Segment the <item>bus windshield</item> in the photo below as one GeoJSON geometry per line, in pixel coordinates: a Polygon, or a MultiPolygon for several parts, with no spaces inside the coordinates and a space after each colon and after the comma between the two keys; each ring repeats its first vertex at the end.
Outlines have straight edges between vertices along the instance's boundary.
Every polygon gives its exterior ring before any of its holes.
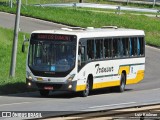
{"type": "Polygon", "coordinates": [[[33,70],[38,71],[55,72],[64,72],[69,71],[74,68],[75,64],[76,48],[76,42],[70,41],[64,41],[58,40],[60,41],[55,40],[49,41],[51,40],[45,39],[43,40],[31,39],[29,51],[29,67],[33,70]]]}

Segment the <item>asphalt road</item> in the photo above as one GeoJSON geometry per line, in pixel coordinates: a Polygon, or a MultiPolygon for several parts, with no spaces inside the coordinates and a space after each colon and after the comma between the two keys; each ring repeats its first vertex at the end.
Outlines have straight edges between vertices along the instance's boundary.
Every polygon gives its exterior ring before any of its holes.
{"type": "MultiPolygon", "coordinates": [[[[134,85],[129,85],[126,87],[126,91],[123,93],[115,93],[110,91],[110,89],[105,89],[93,91],[90,96],[89,96],[85,98],[79,97],[78,94],[74,94],[65,92],[51,93],[49,97],[47,98],[41,98],[38,92],[28,93],[16,94],[12,95],[0,96],[0,111],[60,111],[62,112],[58,112],[52,113],[52,115],[57,114],[63,114],[62,110],[63,111],[91,111],[98,110],[119,108],[132,106],[143,105],[147,104],[160,103],[160,68],[160,50],[158,49],[146,46],[146,63],[145,78],[143,81],[138,84],[134,85]]],[[[21,26],[20,24],[21,31],[28,32],[29,34],[32,30],[41,29],[58,29],[65,26],[53,23],[41,21],[42,20],[33,19],[22,17],[21,18],[21,26]]],[[[1,13],[0,14],[0,26],[6,27],[12,29],[14,25],[14,16],[9,14],[1,13]]]]}
{"type": "MultiPolygon", "coordinates": [[[[20,21],[20,31],[30,33],[35,30],[42,30],[40,29],[46,30],[51,29],[49,30],[54,29],[59,29],[63,27],[67,27],[67,26],[59,24],[56,24],[52,22],[47,22],[42,20],[32,19],[34,18],[25,17],[21,16],[20,21]]],[[[0,12],[0,26],[3,27],[11,29],[15,28],[14,27],[15,19],[15,15],[13,14],[11,14],[0,12]]]]}

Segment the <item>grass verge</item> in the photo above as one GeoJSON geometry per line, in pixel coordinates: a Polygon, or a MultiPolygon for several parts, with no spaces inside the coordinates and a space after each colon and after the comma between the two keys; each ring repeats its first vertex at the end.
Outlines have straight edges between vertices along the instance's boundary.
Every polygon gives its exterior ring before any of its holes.
{"type": "Polygon", "coordinates": [[[26,52],[24,55],[21,51],[21,47],[23,39],[23,34],[25,33],[19,33],[18,49],[17,54],[17,62],[16,73],[16,77],[14,78],[10,78],[9,75],[10,66],[11,56],[12,45],[13,37],[13,32],[14,31],[3,28],[0,28],[0,62],[0,94],[8,94],[12,93],[23,92],[27,90],[25,86],[25,70],[26,56],[26,52]]]}

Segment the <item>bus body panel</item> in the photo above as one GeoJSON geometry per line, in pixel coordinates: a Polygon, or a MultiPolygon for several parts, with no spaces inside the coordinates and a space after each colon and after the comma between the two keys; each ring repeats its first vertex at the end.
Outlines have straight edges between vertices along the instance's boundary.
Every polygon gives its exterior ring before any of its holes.
{"type": "MultiPolygon", "coordinates": [[[[78,74],[78,79],[82,78],[82,81],[80,81],[76,83],[82,86],[85,86],[87,81],[88,75],[92,74],[93,76],[93,89],[109,87],[118,86],[120,85],[120,80],[122,72],[124,71],[126,72],[126,76],[127,80],[126,79],[126,84],[134,84],[140,82],[144,77],[145,65],[145,58],[133,58],[135,59],[130,58],[122,61],[121,59],[110,60],[93,62],[88,63],[82,68],[78,74]],[[98,64],[100,65],[98,67],[94,67],[98,64]],[[85,73],[86,75],[84,76],[83,74],[85,73]]],[[[84,87],[80,90],[84,90],[86,88],[84,87]]]]}

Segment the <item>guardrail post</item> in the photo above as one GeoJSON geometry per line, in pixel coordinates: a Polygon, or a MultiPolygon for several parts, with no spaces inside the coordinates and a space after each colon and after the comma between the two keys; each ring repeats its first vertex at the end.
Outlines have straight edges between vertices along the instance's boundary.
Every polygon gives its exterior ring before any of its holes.
{"type": "Polygon", "coordinates": [[[160,12],[160,10],[158,10],[156,16],[157,18],[158,16],[158,15],[160,12]]]}
{"type": "Polygon", "coordinates": [[[156,0],[153,0],[153,8],[155,6],[156,2],[156,0]]]}
{"type": "Polygon", "coordinates": [[[26,0],[26,5],[28,5],[28,0],[26,0]]]}
{"type": "Polygon", "coordinates": [[[13,6],[13,0],[9,0],[9,5],[11,9],[13,6]]]}
{"type": "Polygon", "coordinates": [[[115,9],[117,10],[116,13],[117,14],[119,15],[121,10],[121,7],[119,6],[115,9]]]}
{"type": "Polygon", "coordinates": [[[76,9],[77,8],[77,4],[75,3],[73,3],[73,7],[76,9]]]}
{"type": "Polygon", "coordinates": [[[129,0],[127,0],[127,6],[129,4],[129,0]]]}

